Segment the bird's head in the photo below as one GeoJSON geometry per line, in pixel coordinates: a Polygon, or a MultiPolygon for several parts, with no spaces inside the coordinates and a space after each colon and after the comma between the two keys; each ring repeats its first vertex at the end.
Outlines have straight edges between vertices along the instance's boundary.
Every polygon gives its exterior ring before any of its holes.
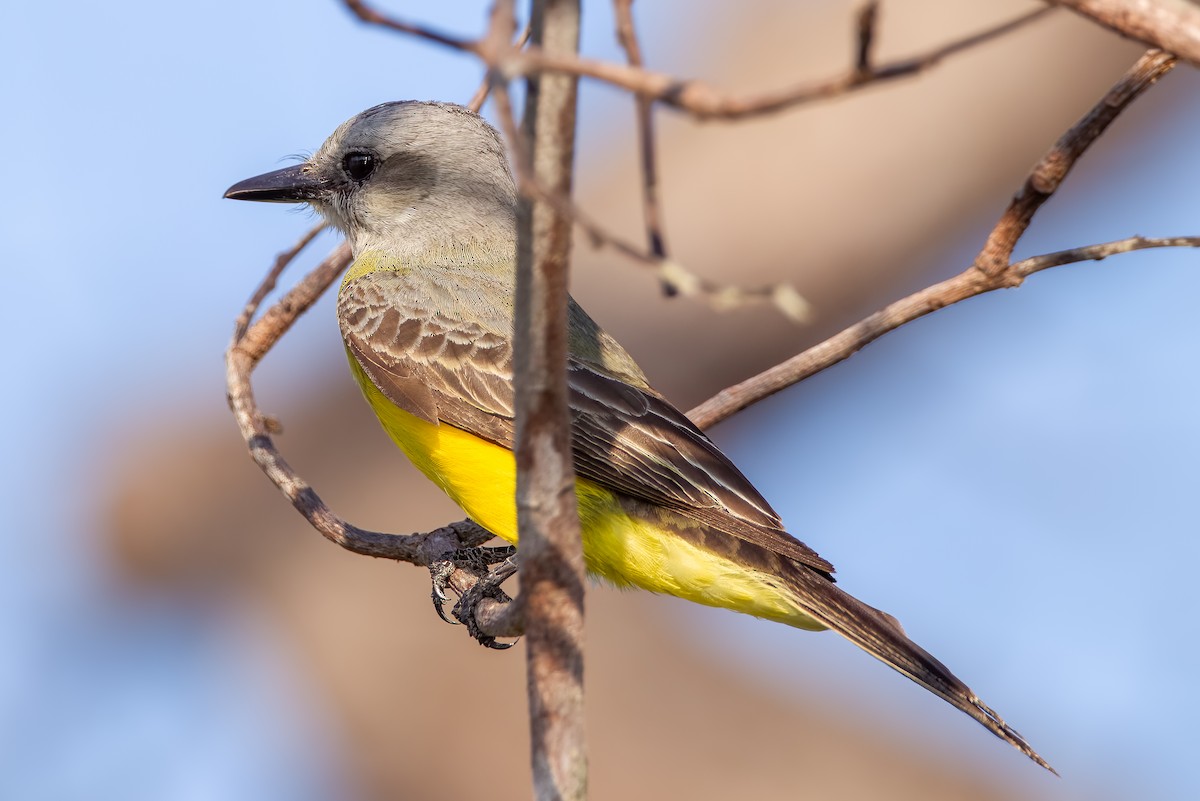
{"type": "Polygon", "coordinates": [[[382,104],[360,113],[338,127],[314,155],[304,162],[239,182],[226,190],[225,198],[274,202],[307,203],[347,235],[355,254],[371,248],[400,253],[515,239],[515,189],[504,148],[496,131],[479,116],[460,106],[443,103],[403,101],[382,104]]]}

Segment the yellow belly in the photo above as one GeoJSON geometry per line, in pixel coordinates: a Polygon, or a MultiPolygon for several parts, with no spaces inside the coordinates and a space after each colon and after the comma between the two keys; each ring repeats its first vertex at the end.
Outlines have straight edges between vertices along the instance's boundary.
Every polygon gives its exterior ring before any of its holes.
{"type": "MultiPolygon", "coordinates": [[[[576,485],[585,559],[588,571],[619,586],[632,586],[708,605],[726,608],[817,631],[824,627],[801,612],[776,580],[691,544],[652,519],[631,515],[611,491],[587,479],[577,479],[576,485]]],[[[412,415],[391,403],[374,385],[351,356],[351,368],[368,401],[389,435],[420,471],[441,488],[472,519],[502,539],[515,544],[518,540],[515,502],[516,466],[513,452],[447,424],[434,425],[412,415]]]]}

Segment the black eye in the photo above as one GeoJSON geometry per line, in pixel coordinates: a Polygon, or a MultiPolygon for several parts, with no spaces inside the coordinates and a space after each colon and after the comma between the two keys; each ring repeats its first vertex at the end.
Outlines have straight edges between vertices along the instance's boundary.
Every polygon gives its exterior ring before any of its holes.
{"type": "Polygon", "coordinates": [[[355,181],[361,181],[367,178],[373,171],[375,167],[375,159],[372,154],[361,152],[353,152],[347,154],[343,159],[342,165],[345,172],[355,181]]]}

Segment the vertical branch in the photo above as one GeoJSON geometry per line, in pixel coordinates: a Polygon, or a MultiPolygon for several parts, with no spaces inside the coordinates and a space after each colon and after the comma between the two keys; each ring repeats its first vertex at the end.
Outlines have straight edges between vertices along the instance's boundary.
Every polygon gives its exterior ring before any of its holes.
{"type": "MultiPolygon", "coordinates": [[[[654,141],[653,100],[637,94],[635,99],[638,128],[639,149],[643,182],[643,215],[650,254],[657,259],[666,259],[667,253],[659,193],[659,184],[654,141]]],[[[628,62],[633,67],[642,68],[643,61],[632,13],[632,0],[616,0],[614,7],[616,17],[618,38],[626,53],[628,62]]],[[[668,295],[677,294],[677,288],[664,281],[663,288],[668,295]]]]}
{"type": "MultiPolygon", "coordinates": [[[[567,397],[567,297],[571,220],[551,204],[523,196],[519,203],[515,338],[517,498],[523,613],[525,624],[531,731],[531,756],[535,797],[542,801],[579,801],[586,797],[587,772],[583,717],[583,630],[584,564],[575,492],[567,397]]],[[[533,149],[528,158],[536,181],[562,196],[570,196],[573,161],[577,78],[563,74],[544,74],[529,77],[522,138],[533,149]]],[[[574,56],[578,49],[580,0],[534,0],[530,26],[532,43],[546,52],[574,56]]]]}
{"type": "MultiPolygon", "coordinates": [[[[654,146],[653,101],[641,95],[635,95],[639,137],[639,150],[642,169],[644,201],[643,212],[650,252],[656,258],[665,258],[666,254],[658,192],[658,178],[654,146]]],[[[632,0],[616,0],[615,7],[618,38],[627,56],[628,64],[641,69],[643,61],[632,13],[632,0]]]]}

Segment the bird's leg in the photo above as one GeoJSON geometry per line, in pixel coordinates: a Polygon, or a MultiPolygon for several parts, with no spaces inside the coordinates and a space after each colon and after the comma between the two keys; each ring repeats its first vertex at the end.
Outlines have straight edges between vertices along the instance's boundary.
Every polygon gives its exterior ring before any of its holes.
{"type": "Polygon", "coordinates": [[[494,638],[488,638],[479,631],[474,618],[474,609],[485,596],[501,600],[509,600],[507,595],[499,589],[499,585],[516,572],[514,557],[517,550],[511,546],[491,548],[477,547],[460,549],[450,552],[429,565],[432,581],[431,597],[438,616],[447,623],[455,624],[445,613],[444,604],[449,598],[446,593],[446,588],[452,588],[451,580],[456,571],[460,569],[476,577],[478,581],[463,593],[452,611],[453,616],[466,623],[471,634],[483,644],[492,647],[509,647],[494,645],[494,638]],[[494,572],[490,568],[498,564],[502,566],[494,572]]]}
{"type": "Polygon", "coordinates": [[[499,650],[510,648],[514,643],[498,643],[495,637],[487,634],[480,629],[476,616],[477,607],[484,598],[491,598],[505,604],[513,599],[499,587],[502,583],[517,573],[518,569],[516,551],[513,547],[490,549],[489,550],[509,552],[463,594],[452,610],[452,615],[460,622],[466,625],[469,633],[483,646],[499,650]]]}

